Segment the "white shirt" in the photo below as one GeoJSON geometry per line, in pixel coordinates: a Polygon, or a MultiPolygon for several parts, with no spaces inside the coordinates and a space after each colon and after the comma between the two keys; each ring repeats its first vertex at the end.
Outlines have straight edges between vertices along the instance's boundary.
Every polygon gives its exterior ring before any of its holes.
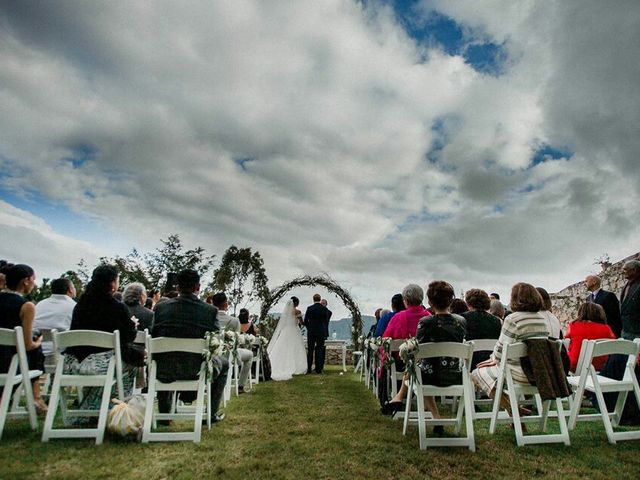
{"type": "MultiPolygon", "coordinates": [[[[56,329],[59,331],[67,331],[70,327],[73,309],[77,303],[66,294],[52,294],[50,297],[39,302],[36,306],[36,310],[34,322],[34,328],[39,329],[56,329]]],[[[54,352],[52,342],[43,342],[42,345],[44,355],[50,355],[54,352]]]]}
{"type": "Polygon", "coordinates": [[[238,318],[227,314],[226,311],[218,310],[217,317],[219,324],[221,330],[230,330],[240,332],[241,330],[240,322],[238,318]]]}

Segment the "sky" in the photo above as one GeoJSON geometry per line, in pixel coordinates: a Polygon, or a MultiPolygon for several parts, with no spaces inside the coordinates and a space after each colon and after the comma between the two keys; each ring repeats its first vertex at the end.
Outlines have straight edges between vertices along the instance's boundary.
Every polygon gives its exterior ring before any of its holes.
{"type": "MultiPolygon", "coordinates": [[[[598,270],[593,261],[607,253],[615,261],[640,250],[640,2],[583,0],[387,1],[276,1],[110,2],[3,0],[0,9],[0,258],[32,265],[40,277],[54,277],[75,266],[81,258],[94,265],[99,257],[154,250],[169,234],[178,233],[187,247],[201,246],[219,259],[230,244],[260,251],[272,288],[300,275],[326,273],[350,291],[366,315],[383,306],[409,282],[425,286],[435,278],[450,281],[458,294],[475,287],[507,296],[512,284],[522,280],[556,291],[598,270]]],[[[337,298],[329,296],[335,319],[348,314],[337,298]]],[[[309,304],[312,288],[294,292],[309,304]]]]}

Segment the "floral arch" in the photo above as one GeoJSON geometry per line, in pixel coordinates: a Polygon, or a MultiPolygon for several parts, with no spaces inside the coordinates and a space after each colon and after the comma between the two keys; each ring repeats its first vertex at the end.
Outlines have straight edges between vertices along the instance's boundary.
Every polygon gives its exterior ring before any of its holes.
{"type": "Polygon", "coordinates": [[[289,281],[271,290],[262,304],[260,314],[260,322],[265,321],[272,306],[279,302],[287,292],[294,288],[302,286],[322,286],[340,298],[352,315],[352,339],[355,344],[362,331],[362,317],[358,306],[349,293],[326,274],[315,276],[302,276],[289,281]]]}

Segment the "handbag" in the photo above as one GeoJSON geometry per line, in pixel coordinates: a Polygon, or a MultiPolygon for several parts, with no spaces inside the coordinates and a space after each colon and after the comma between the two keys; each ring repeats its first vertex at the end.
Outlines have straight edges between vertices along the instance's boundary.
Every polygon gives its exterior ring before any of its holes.
{"type": "Polygon", "coordinates": [[[144,422],[145,400],[141,395],[135,395],[125,402],[115,398],[110,401],[116,405],[108,412],[107,423],[107,430],[111,433],[123,437],[139,436],[144,422]]]}
{"type": "Polygon", "coordinates": [[[122,360],[126,363],[133,366],[140,367],[144,367],[146,354],[145,346],[146,345],[132,342],[127,342],[122,350],[122,360]]]}

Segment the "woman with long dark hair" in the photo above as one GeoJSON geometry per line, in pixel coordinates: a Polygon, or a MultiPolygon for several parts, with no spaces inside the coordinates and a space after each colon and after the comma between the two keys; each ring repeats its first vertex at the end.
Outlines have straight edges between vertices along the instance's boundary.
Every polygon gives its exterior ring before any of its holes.
{"type": "MultiPolygon", "coordinates": [[[[41,339],[39,335],[34,338],[33,324],[35,315],[35,305],[24,298],[32,291],[36,284],[35,272],[30,266],[22,264],[4,266],[2,272],[5,276],[6,283],[5,288],[0,294],[0,328],[13,329],[17,326],[21,326],[23,330],[24,341],[30,370],[39,370],[44,371],[44,357],[41,346],[41,339]]],[[[0,372],[7,372],[12,358],[15,353],[15,348],[3,346],[0,349],[0,372]]],[[[35,405],[38,412],[44,412],[48,409],[45,403],[41,398],[38,378],[32,381],[35,405]]]]}
{"type": "MultiPolygon", "coordinates": [[[[126,305],[114,299],[113,295],[119,287],[119,277],[116,268],[111,265],[101,265],[93,271],[91,280],[74,308],[70,330],[94,330],[108,332],[119,331],[123,361],[123,380],[125,397],[131,395],[137,371],[136,367],[126,362],[133,355],[128,344],[136,338],[136,326],[126,305]]],[[[114,354],[112,349],[79,346],[66,349],[65,371],[74,372],[81,370],[97,374],[106,372],[109,361],[114,354]]],[[[100,404],[102,392],[102,387],[91,387],[85,390],[85,394],[80,409],[98,409],[100,404]]]]}

